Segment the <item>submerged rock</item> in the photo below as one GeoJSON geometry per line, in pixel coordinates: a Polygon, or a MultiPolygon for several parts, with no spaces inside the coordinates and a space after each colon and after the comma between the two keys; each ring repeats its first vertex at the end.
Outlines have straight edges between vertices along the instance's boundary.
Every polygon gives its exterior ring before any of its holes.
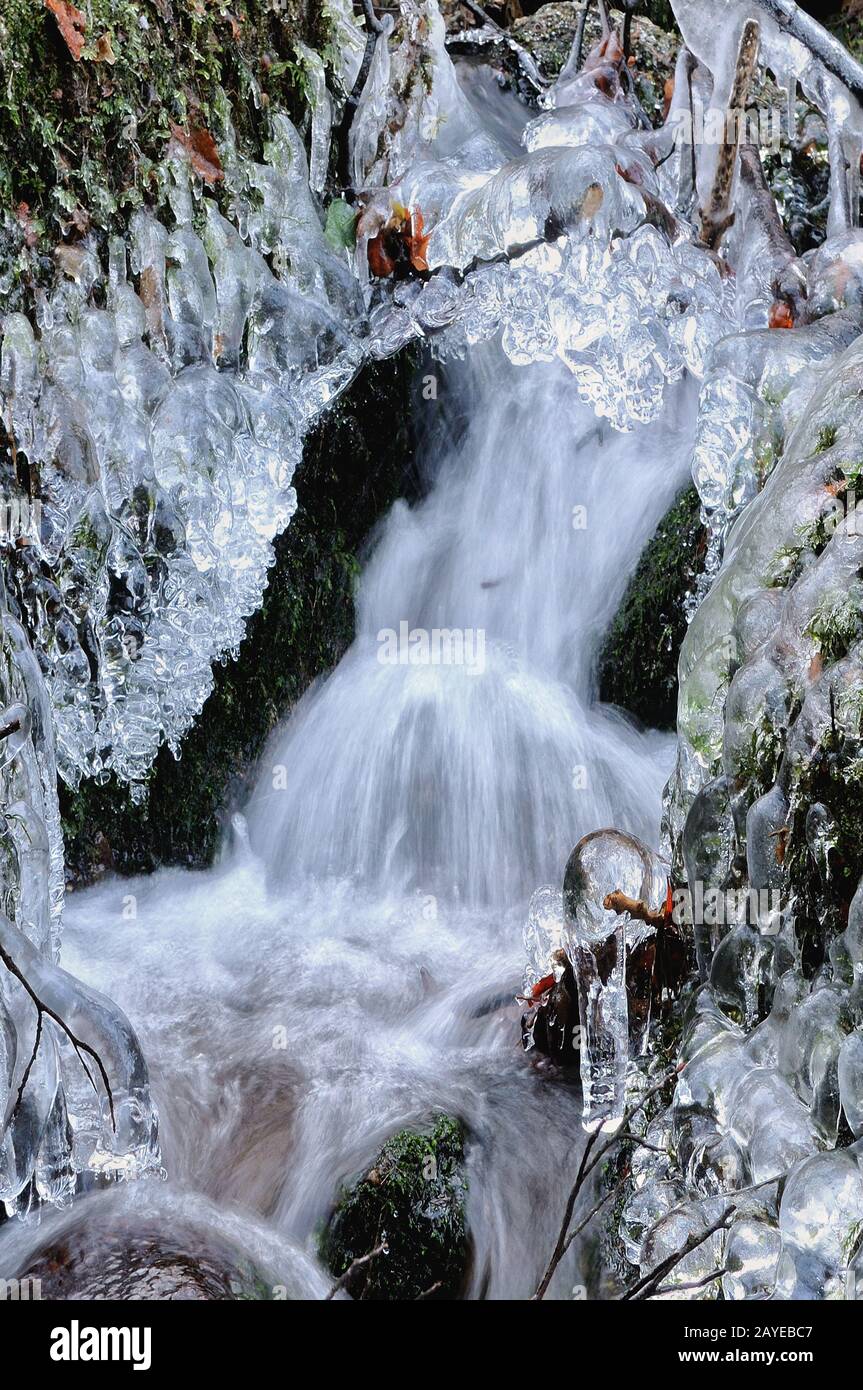
{"type": "Polygon", "coordinates": [[[343,1191],[321,1239],[321,1258],[336,1278],[345,1274],[353,1263],[384,1244],[386,1250],[357,1270],[344,1285],[354,1299],[382,1301],[415,1300],[424,1296],[440,1299],[458,1297],[464,1285],[471,1253],[465,1218],[464,1131],[457,1120],[441,1115],[427,1134],[403,1129],[385,1143],[369,1171],[343,1191]]]}

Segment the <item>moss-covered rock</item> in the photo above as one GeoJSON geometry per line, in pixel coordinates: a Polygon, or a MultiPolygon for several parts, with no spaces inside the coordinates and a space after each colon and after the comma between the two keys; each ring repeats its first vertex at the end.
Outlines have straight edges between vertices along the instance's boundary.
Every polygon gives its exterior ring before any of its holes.
{"type": "Polygon", "coordinates": [[[9,209],[25,201],[32,216],[52,222],[52,232],[76,229],[75,215],[99,218],[105,224],[152,193],[153,171],[171,136],[171,123],[204,125],[217,135],[229,110],[240,142],[256,153],[265,130],[267,106],[275,102],[298,115],[303,111],[303,83],[295,52],[296,41],[305,39],[326,53],[327,25],[319,0],[209,0],[207,4],[172,0],[78,0],[78,21],[63,22],[64,0],[57,0],[54,12],[39,0],[4,0],[0,21],[0,204],[9,209]]]}
{"type": "Polygon", "coordinates": [[[600,698],[623,707],[651,727],[673,730],[676,718],[678,653],[686,630],[685,606],[687,597],[693,592],[702,562],[706,539],[696,491],[692,486],[679,495],[642,554],[602,648],[598,666],[600,698]]]}
{"type": "MultiPolygon", "coordinates": [[[[656,115],[662,107],[665,81],[673,74],[677,46],[680,40],[669,4],[662,0],[650,0],[633,19],[631,49],[636,59],[635,72],[637,91],[649,114],[656,115]]],[[[582,5],[571,0],[558,0],[543,6],[530,16],[514,21],[512,33],[532,54],[547,77],[556,77],[567,60],[577,28],[582,5]]],[[[597,8],[593,7],[585,24],[584,54],[600,37],[600,24],[597,8]]],[[[612,22],[620,29],[623,22],[623,12],[613,9],[611,13],[612,22]]]]}
{"type": "Polygon", "coordinates": [[[342,1193],[320,1241],[321,1258],[336,1278],[343,1276],[353,1263],[385,1243],[388,1253],[379,1254],[355,1271],[346,1287],[354,1299],[386,1301],[414,1300],[425,1295],[439,1299],[456,1298],[463,1289],[469,1265],[470,1245],[465,1216],[464,1133],[458,1121],[441,1115],[427,1134],[403,1129],[385,1144],[370,1170],[342,1193]]]}
{"type": "Polygon", "coordinates": [[[108,866],[126,874],[150,871],[162,864],[207,865],[217,848],[227,810],[245,796],[251,770],[267,736],[317,676],[336,664],[354,636],[354,586],[363,542],[396,497],[414,493],[411,385],[414,378],[413,357],[406,353],[395,359],[366,367],[348,393],[339,399],[306,440],[303,461],[297,472],[298,509],[288,529],[275,543],[276,558],[260,609],[250,621],[238,660],[215,668],[215,688],[182,745],[180,762],[164,746],[155,761],[146,805],[134,805],[126,784],[84,782],[76,793],[60,788],[68,871],[73,882],[87,882],[108,866]]]}

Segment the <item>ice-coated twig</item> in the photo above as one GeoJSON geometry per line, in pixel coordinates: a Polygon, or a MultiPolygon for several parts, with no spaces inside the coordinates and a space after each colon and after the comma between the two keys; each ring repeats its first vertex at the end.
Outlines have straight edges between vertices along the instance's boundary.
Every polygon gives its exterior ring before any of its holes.
{"type": "Polygon", "coordinates": [[[863,67],[840,41],[831,35],[794,0],[757,0],[757,4],[793,37],[806,46],[817,59],[852,92],[863,101],[863,67]]]}
{"type": "Polygon", "coordinates": [[[546,1270],[530,1301],[542,1300],[561,1260],[574,1239],[604,1202],[600,1202],[573,1231],[569,1229],[577,1199],[586,1179],[608,1152],[624,1138],[635,1141],[641,1146],[644,1142],[640,1137],[632,1135],[628,1127],[629,1123],[644,1107],[652,1097],[662,1090],[677,1073],[675,1068],[667,1073],[644,1093],[636,1104],[627,1110],[624,1117],[626,1128],[610,1137],[591,1159],[591,1154],[600,1133],[597,1129],[590,1134],[585,1145],[574,1184],[569,1194],[557,1240],[546,1270]]]}
{"type": "Polygon", "coordinates": [[[354,1274],[361,1268],[365,1266],[378,1256],[387,1252],[386,1239],[363,1256],[355,1258],[344,1272],[336,1281],[325,1296],[325,1301],[333,1299],[336,1293],[346,1286],[354,1274]]]}
{"type": "Polygon", "coordinates": [[[702,1288],[723,1277],[728,1270],[726,1265],[700,1279],[678,1284],[662,1285],[647,1297],[651,1298],[674,1292],[692,1291],[702,1288]]]}
{"type": "Polygon", "coordinates": [[[732,187],[738,147],[741,122],[736,115],[745,111],[759,48],[760,30],[757,21],[747,20],[741,33],[728,109],[732,119],[726,119],[724,138],[719,150],[712,187],[701,213],[700,224],[700,240],[711,250],[716,250],[725,232],[733,221],[732,187]]]}
{"type": "Polygon", "coordinates": [[[827,130],[829,171],[829,196],[827,230],[828,238],[839,236],[853,226],[856,220],[855,212],[852,208],[848,175],[848,164],[842,138],[842,128],[836,117],[826,84],[822,79],[818,84],[818,94],[827,130]]]}
{"type": "Polygon", "coordinates": [[[726,1229],[735,1212],[735,1207],[729,1206],[722,1215],[699,1235],[691,1235],[680,1250],[668,1256],[622,1294],[619,1301],[637,1301],[647,1299],[655,1294],[667,1274],[718,1231],[726,1229]]]}
{"type": "Polygon", "coordinates": [[[9,1125],[13,1122],[19,1111],[22,1103],[25,1090],[33,1067],[35,1063],[41,1041],[43,1022],[43,1013],[38,1010],[33,1048],[19,1085],[15,1103],[9,1118],[9,1125]]]}
{"type": "Polygon", "coordinates": [[[625,59],[629,58],[630,54],[632,21],[635,13],[639,6],[642,0],[622,0],[624,12],[624,19],[621,39],[625,59]]]}
{"type": "Polygon", "coordinates": [[[383,26],[380,20],[376,16],[372,0],[362,0],[362,7],[367,25],[372,33],[377,34],[383,32],[383,26]]]}
{"type": "Polygon", "coordinates": [[[544,91],[550,84],[550,80],[544,76],[530,53],[510,35],[508,31],[491,18],[476,0],[459,0],[459,2],[484,24],[502,37],[518,59],[524,75],[538,91],[544,91]]]}
{"type": "Polygon", "coordinates": [[[90,1057],[98,1069],[108,1100],[112,1128],[116,1133],[116,1121],[113,1094],[107,1072],[101,1058],[94,1048],[75,1035],[60,1015],[39,997],[21,970],[4,947],[0,944],[0,961],[19,982],[37,1009],[37,1036],[33,1054],[29,1062],[17,1096],[12,1115],[16,1113],[21,1103],[24,1082],[28,1079],[35,1059],[35,1053],[41,1038],[41,1020],[43,1016],[49,1017],[69,1039],[94,1090],[98,1091],[93,1075],[85,1060],[84,1054],[90,1057]]]}
{"type": "Polygon", "coordinates": [[[338,154],[339,179],[344,191],[350,191],[349,138],[350,132],[359,102],[368,77],[376,43],[379,35],[383,33],[383,26],[376,16],[371,0],[362,0],[368,31],[361,65],[352,89],[347,98],[335,138],[338,154]]]}
{"type": "Polygon", "coordinates": [[[564,81],[576,75],[580,69],[581,65],[587,18],[594,0],[584,0],[569,56],[561,72],[559,80],[564,81]]]}

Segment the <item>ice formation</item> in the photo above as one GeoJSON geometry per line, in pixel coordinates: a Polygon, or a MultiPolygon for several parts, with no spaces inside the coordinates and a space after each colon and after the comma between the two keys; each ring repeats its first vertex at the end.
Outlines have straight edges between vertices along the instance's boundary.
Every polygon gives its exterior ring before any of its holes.
{"type": "Polygon", "coordinates": [[[38,518],[5,557],[2,807],[5,831],[0,948],[19,970],[0,973],[1,1197],[11,1209],[71,1196],[82,1174],[131,1175],[160,1163],[145,1066],[127,1020],[104,999],[76,984],[57,964],[63,874],[55,782],[116,773],[140,788],[162,740],[176,748],[210,691],[212,663],[235,652],[264,587],[274,540],[297,506],[291,481],[306,430],[369,356],[384,356],[421,337],[444,359],[496,336],[513,365],[562,361],[579,396],[619,432],[656,420],[684,375],[701,383],[691,466],[711,532],[710,562],[680,660],[679,758],[665,801],[669,867],[621,831],[601,830],[576,846],[563,885],[533,898],[528,923],[528,991],[558,971],[562,941],[579,981],[587,1125],[619,1126],[628,1096],[652,1071],[649,1001],[631,990],[634,953],[653,952],[669,884],[757,894],[755,913],[693,924],[699,975],[674,1059],[683,1067],[670,1104],[650,1117],[619,1228],[626,1259],[647,1271],[691,1237],[711,1232],[672,1272],[678,1284],[720,1276],[727,1298],[834,1296],[862,1259],[854,1239],[863,1218],[863,1011],[863,865],[858,846],[863,770],[863,559],[853,498],[862,478],[859,454],[863,244],[857,225],[862,113],[840,76],[754,3],[673,0],[686,44],[666,125],[650,130],[614,33],[546,90],[518,151],[487,129],[456,82],[435,0],[401,0],[399,21],[385,15],[350,131],[348,170],[359,215],[353,256],[326,241],[322,203],[332,132],[361,71],[366,37],[343,0],[325,0],[339,55],[335,73],[308,47],[298,51],[311,99],[310,154],[284,113],[275,112],[263,163],[244,162],[228,137],[221,148],[224,197],[201,190],[178,147],[165,162],[163,205],[136,213],[104,264],[88,242],[59,250],[57,288],[3,325],[0,406],[31,486],[21,499],[20,470],[4,483],[38,518]],[[831,208],[826,242],[798,258],[774,210],[754,148],[743,148],[731,190],[736,218],[720,251],[699,241],[697,213],[722,159],[697,162],[679,138],[685,93],[725,103],[741,30],[757,17],[761,58],[793,99],[798,86],[825,116],[831,160],[831,208]],[[374,276],[374,247],[399,226],[399,274],[374,276]],[[102,1060],[90,1083],[69,1034],[102,1060]],[[608,905],[616,893],[644,911],[608,905]]]}

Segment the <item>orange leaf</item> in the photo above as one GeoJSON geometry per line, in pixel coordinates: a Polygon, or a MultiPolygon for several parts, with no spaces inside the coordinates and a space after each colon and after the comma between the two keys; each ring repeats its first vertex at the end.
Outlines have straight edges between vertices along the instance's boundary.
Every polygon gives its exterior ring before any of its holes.
{"type": "Polygon", "coordinates": [[[771,306],[768,319],[768,324],[771,329],[790,329],[794,327],[794,317],[790,306],[783,301],[777,300],[771,306]]]}
{"type": "Polygon", "coordinates": [[[369,241],[367,250],[369,267],[373,275],[379,278],[385,278],[392,274],[395,268],[395,263],[389,254],[385,244],[385,232],[381,232],[374,238],[369,241]]]}
{"type": "Polygon", "coordinates": [[[415,270],[428,272],[429,268],[427,257],[427,250],[430,239],[430,234],[424,236],[423,231],[424,220],[422,212],[418,207],[413,214],[410,234],[405,236],[411,264],[415,270]]]}
{"type": "Polygon", "coordinates": [[[172,122],[171,131],[173,138],[188,154],[192,166],[205,182],[211,185],[223,179],[224,175],[214,138],[204,127],[193,127],[188,133],[172,122]]]}
{"type": "Polygon", "coordinates": [[[44,0],[45,7],[54,14],[61,34],[71,55],[75,61],[80,61],[85,42],[86,28],[85,16],[67,0],[44,0]]]}

